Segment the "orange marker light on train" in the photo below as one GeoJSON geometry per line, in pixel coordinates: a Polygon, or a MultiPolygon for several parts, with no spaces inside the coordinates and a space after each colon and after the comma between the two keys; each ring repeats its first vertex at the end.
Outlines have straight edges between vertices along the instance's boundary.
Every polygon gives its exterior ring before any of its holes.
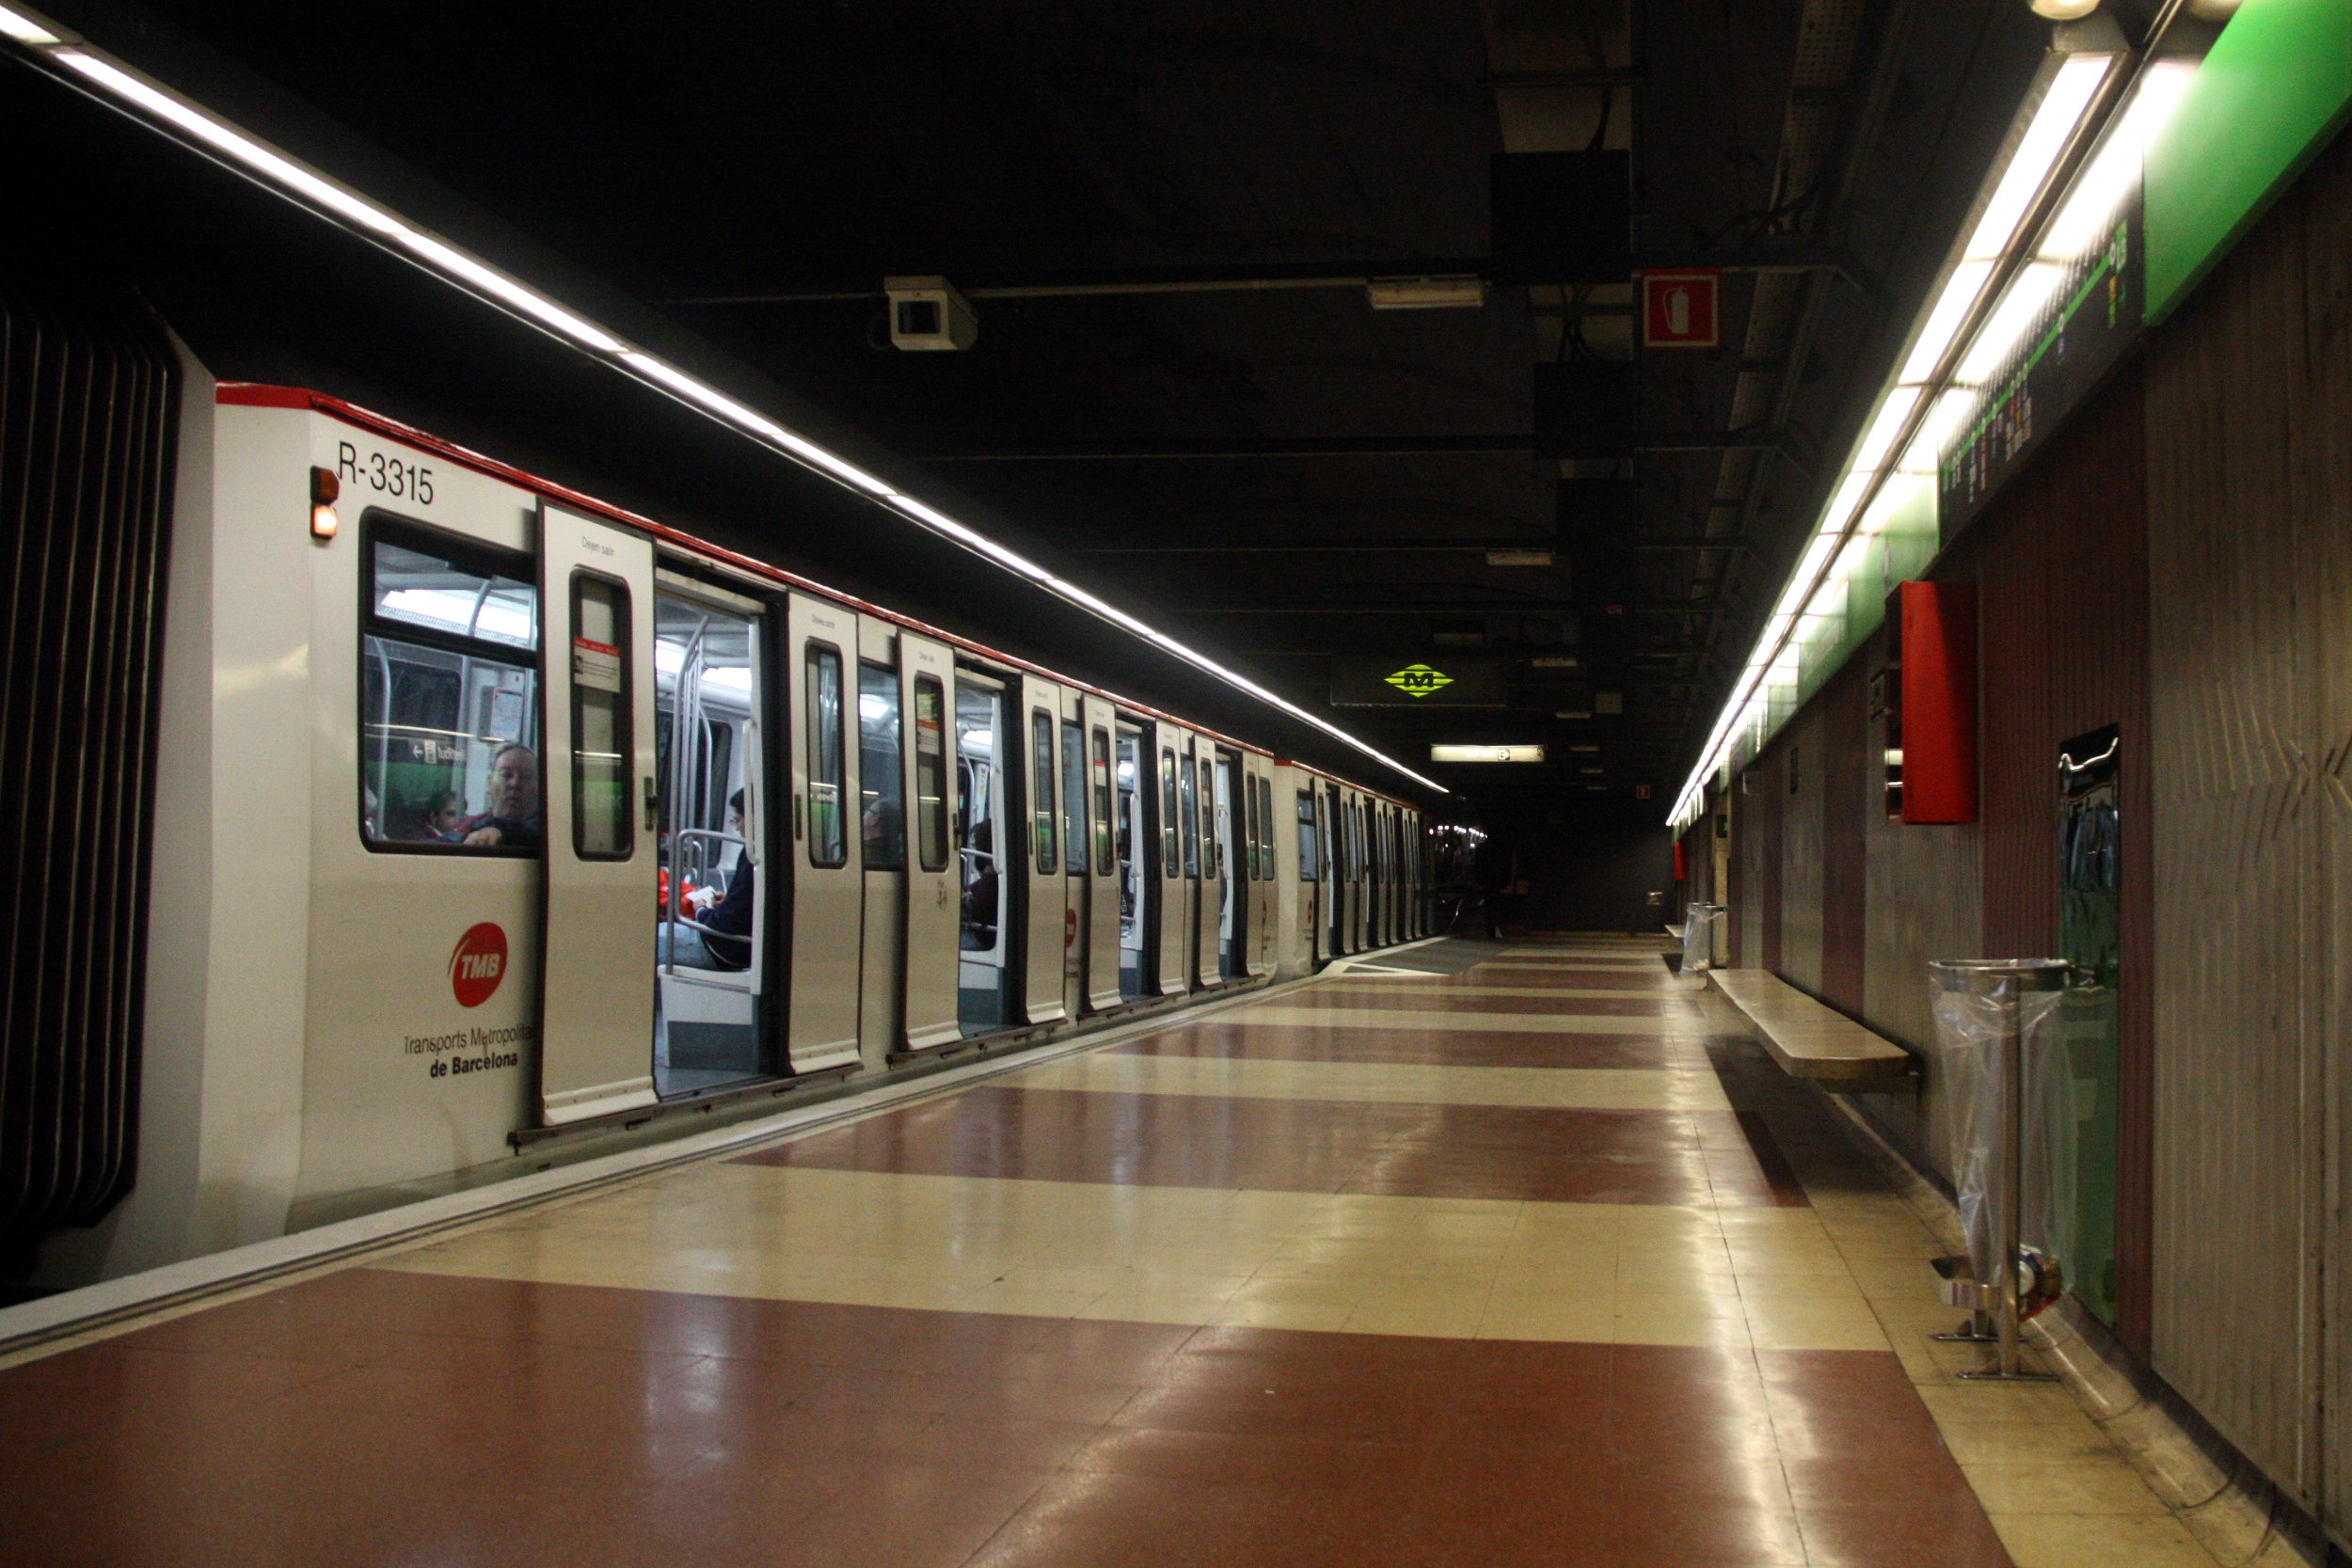
{"type": "Polygon", "coordinates": [[[334,539],[339,527],[339,516],[332,503],[340,497],[340,483],[336,474],[328,468],[314,467],[310,471],[311,509],[310,531],[314,539],[325,541],[334,539]]]}

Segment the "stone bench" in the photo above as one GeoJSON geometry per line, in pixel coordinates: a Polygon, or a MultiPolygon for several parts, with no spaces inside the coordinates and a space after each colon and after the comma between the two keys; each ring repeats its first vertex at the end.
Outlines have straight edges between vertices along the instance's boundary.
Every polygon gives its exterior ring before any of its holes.
{"type": "Polygon", "coordinates": [[[1910,1052],[1819,1002],[1763,969],[1712,969],[1708,974],[1719,990],[1747,1017],[1769,1053],[1790,1075],[1814,1081],[1832,1092],[1873,1092],[1916,1085],[1916,1062],[1910,1052]]]}

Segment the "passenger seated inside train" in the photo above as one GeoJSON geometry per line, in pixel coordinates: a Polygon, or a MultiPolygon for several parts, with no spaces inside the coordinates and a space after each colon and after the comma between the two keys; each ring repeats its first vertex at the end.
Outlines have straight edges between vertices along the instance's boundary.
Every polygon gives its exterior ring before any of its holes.
{"type": "Polygon", "coordinates": [[[999,877],[993,850],[993,823],[984,819],[972,828],[969,845],[962,857],[964,880],[961,904],[962,949],[968,951],[993,949],[998,919],[999,877]]]}
{"type": "Polygon", "coordinates": [[[521,744],[509,744],[497,752],[488,781],[488,810],[460,819],[440,839],[477,847],[499,847],[537,849],[542,842],[543,827],[540,809],[538,762],[534,751],[521,744]]]}
{"type": "Polygon", "coordinates": [[[419,814],[419,824],[415,836],[423,840],[447,841],[454,832],[462,815],[462,802],[454,790],[443,789],[435,792],[427,800],[419,814]]]}
{"type": "MultiPolygon", "coordinates": [[[[660,927],[657,948],[659,962],[696,968],[739,971],[749,967],[754,919],[755,871],[746,845],[739,853],[723,892],[707,886],[689,889],[681,898],[692,924],[664,920],[660,927]]],[[[739,840],[743,836],[744,792],[739,788],[730,798],[726,832],[739,840]]]]}

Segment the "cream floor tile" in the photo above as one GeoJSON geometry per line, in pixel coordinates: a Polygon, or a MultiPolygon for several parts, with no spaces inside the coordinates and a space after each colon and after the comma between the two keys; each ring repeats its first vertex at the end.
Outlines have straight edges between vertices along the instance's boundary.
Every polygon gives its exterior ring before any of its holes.
{"type": "Polygon", "coordinates": [[[1938,1420],[1938,1427],[1954,1457],[1963,1464],[2048,1463],[2089,1460],[2110,1461],[2121,1457],[2109,1437],[2078,1412],[2072,1422],[2052,1420],[1984,1421],[1938,1420]]]}
{"type": "Polygon", "coordinates": [[[1614,1318],[1612,1338],[1617,1344],[1753,1348],[1745,1319],[1738,1315],[1724,1316],[1708,1313],[1674,1310],[1670,1311],[1647,1311],[1630,1315],[1620,1313],[1614,1318]]]}
{"type": "Polygon", "coordinates": [[[2082,1426],[2087,1419],[2070,1390],[2058,1384],[2018,1384],[1999,1385],[1977,1383],[1920,1390],[1922,1400],[1938,1422],[1984,1422],[2053,1423],[2073,1429],[2082,1426]]]}
{"type": "Polygon", "coordinates": [[[1248,1327],[1312,1332],[1342,1332],[1354,1307],[1348,1305],[1326,1306],[1273,1301],[1252,1301],[1236,1298],[1228,1302],[1205,1320],[1207,1326],[1248,1327]]]}
{"type": "Polygon", "coordinates": [[[1223,1015],[1224,1019],[1245,1023],[1327,1025],[1408,1031],[1424,1034],[1512,1032],[1561,1035],[1611,1035],[1626,1033],[1629,1023],[1671,1038],[1713,1032],[1716,1026],[1698,1017],[1683,1020],[1629,1020],[1621,1016],[1507,1012],[1471,1013],[1425,1009],[1319,1007],[1285,1002],[1265,1004],[1223,1015]]]}
{"type": "Polygon", "coordinates": [[[1604,988],[1568,985],[1492,985],[1426,982],[1416,976],[1352,976],[1349,981],[1314,986],[1311,993],[1318,997],[1332,993],[1394,996],[1404,1000],[1444,1000],[1466,997],[1536,997],[1558,996],[1616,1000],[1680,1000],[1691,993],[1654,987],[1604,988]]]}
{"type": "Polygon", "coordinates": [[[1502,1307],[1491,1303],[1475,1323],[1475,1337],[1485,1338],[1561,1341],[1603,1344],[1614,1341],[1615,1319],[1605,1304],[1565,1304],[1549,1308],[1502,1307]]]}
{"type": "Polygon", "coordinates": [[[1363,1306],[1352,1310],[1342,1326],[1346,1333],[1463,1338],[1476,1336],[1477,1313],[1464,1314],[1380,1306],[1363,1306]]]}
{"type": "Polygon", "coordinates": [[[1393,1103],[1722,1112],[1730,1108],[1715,1074],[1702,1070],[1455,1067],[1239,1058],[1209,1058],[1089,1054],[1029,1070],[1011,1080],[1019,1087],[1097,1092],[1393,1103]]]}
{"type": "Polygon", "coordinates": [[[1876,1320],[1866,1312],[1752,1310],[1745,1315],[1752,1340],[1757,1350],[1886,1351],[1889,1342],[1876,1320]]]}
{"type": "Polygon", "coordinates": [[[2215,1560],[2175,1518],[2082,1514],[2019,1513],[1992,1513],[1991,1521],[2019,1568],[2215,1568],[2215,1560]]]}
{"type": "Polygon", "coordinates": [[[1964,1465],[1963,1470],[1989,1513],[2029,1513],[2166,1515],[2169,1512],[2129,1464],[2119,1456],[2113,1461],[2033,1462],[1964,1465]]]}

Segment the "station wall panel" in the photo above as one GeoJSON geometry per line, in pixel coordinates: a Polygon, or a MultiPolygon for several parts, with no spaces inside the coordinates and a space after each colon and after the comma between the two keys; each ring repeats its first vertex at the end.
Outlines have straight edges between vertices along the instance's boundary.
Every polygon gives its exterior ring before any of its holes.
{"type": "Polygon", "coordinates": [[[2352,147],[2339,140],[2168,324],[2147,356],[2153,732],[2164,762],[2156,782],[2153,1367],[2283,1489],[2320,1514],[2340,1544],[2352,1538],[2352,1309],[2343,1129],[2352,1110],[2352,800],[2342,769],[2352,737],[2352,147]]]}

